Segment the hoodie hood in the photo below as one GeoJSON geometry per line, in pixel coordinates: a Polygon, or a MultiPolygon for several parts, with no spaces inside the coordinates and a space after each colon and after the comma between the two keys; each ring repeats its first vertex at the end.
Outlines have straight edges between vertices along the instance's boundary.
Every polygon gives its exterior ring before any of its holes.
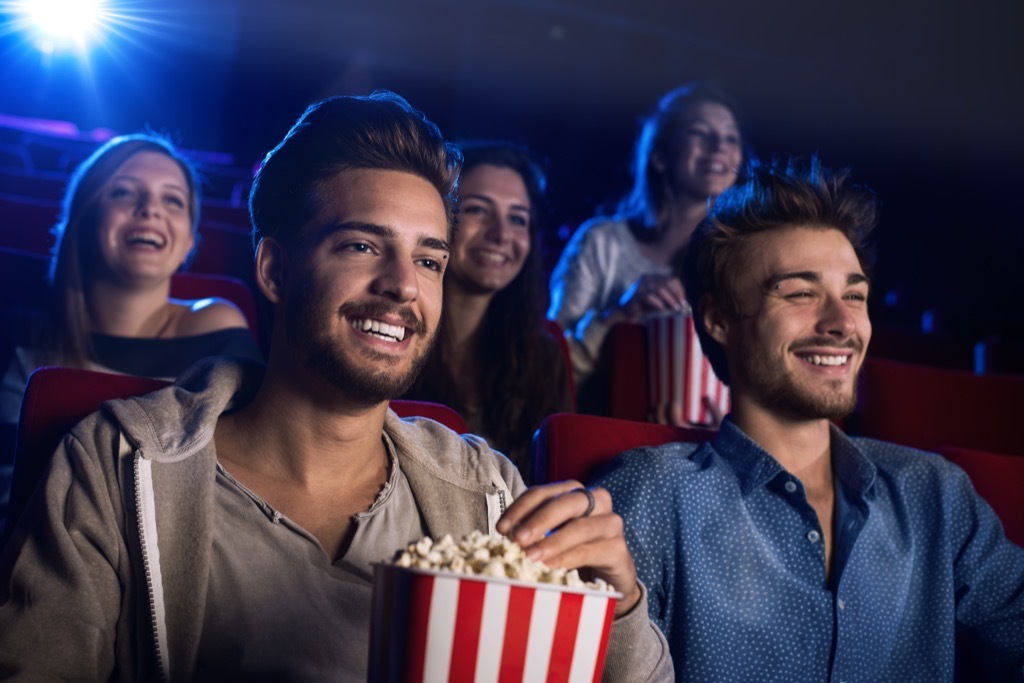
{"type": "Polygon", "coordinates": [[[116,422],[125,436],[144,457],[159,462],[175,462],[195,454],[212,440],[219,416],[244,405],[251,400],[262,381],[265,366],[257,361],[246,359],[207,358],[196,363],[172,385],[145,395],[109,401],[103,405],[102,411],[116,422]]]}

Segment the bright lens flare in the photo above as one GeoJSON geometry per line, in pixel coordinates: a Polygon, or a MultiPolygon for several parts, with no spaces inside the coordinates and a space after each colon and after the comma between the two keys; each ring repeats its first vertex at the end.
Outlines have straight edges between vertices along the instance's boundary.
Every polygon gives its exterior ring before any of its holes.
{"type": "Polygon", "coordinates": [[[42,30],[57,38],[74,38],[83,36],[95,27],[102,15],[103,0],[31,0],[28,8],[34,20],[42,30]]]}
{"type": "Polygon", "coordinates": [[[15,10],[36,27],[39,45],[69,42],[82,45],[102,27],[106,14],[106,0],[23,0],[15,4],[15,10]]]}

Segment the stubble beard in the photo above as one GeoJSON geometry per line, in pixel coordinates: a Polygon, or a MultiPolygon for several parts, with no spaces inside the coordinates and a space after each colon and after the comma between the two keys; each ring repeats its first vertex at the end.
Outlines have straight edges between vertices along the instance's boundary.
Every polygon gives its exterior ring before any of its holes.
{"type": "Polygon", "coordinates": [[[419,374],[436,340],[436,329],[422,349],[414,358],[408,370],[400,375],[393,369],[401,360],[390,355],[372,352],[366,352],[367,362],[384,362],[389,368],[381,369],[362,365],[348,357],[328,340],[312,340],[306,354],[306,365],[312,373],[322,377],[357,402],[367,406],[381,403],[403,395],[407,392],[419,374]]]}
{"type": "MultiPolygon", "coordinates": [[[[438,326],[428,332],[421,323],[418,329],[407,329],[407,335],[421,335],[424,341],[418,354],[413,358],[408,370],[401,374],[395,369],[405,358],[365,349],[361,358],[354,356],[338,346],[336,337],[330,333],[330,326],[318,325],[316,321],[322,316],[313,303],[315,296],[299,296],[288,308],[292,313],[286,321],[291,347],[303,355],[302,364],[312,376],[323,378],[351,400],[364,406],[373,406],[403,395],[407,392],[421,371],[436,342],[438,326]],[[387,366],[381,370],[380,363],[387,366]]],[[[339,311],[334,314],[343,317],[339,311]]]]}
{"type": "Polygon", "coordinates": [[[748,355],[744,355],[745,374],[748,379],[748,384],[758,395],[758,401],[783,417],[793,420],[815,420],[819,419],[836,420],[850,416],[856,407],[858,374],[849,385],[849,389],[844,389],[845,382],[841,380],[829,380],[815,391],[796,382],[792,374],[786,371],[781,361],[748,355]]]}
{"type": "Polygon", "coordinates": [[[856,379],[851,385],[849,390],[843,390],[841,382],[828,382],[825,391],[813,392],[799,386],[788,377],[776,377],[762,386],[763,401],[774,410],[790,419],[811,420],[823,419],[836,420],[849,416],[856,408],[856,379]]]}

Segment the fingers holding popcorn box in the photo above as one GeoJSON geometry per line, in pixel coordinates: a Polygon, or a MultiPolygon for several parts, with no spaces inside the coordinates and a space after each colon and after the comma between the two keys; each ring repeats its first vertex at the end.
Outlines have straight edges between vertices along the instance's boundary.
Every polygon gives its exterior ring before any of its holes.
{"type": "Polygon", "coordinates": [[[607,582],[623,595],[616,608],[616,615],[630,611],[640,597],[633,560],[626,546],[621,518],[613,512],[610,493],[603,489],[584,489],[579,482],[570,480],[531,488],[516,500],[498,522],[497,529],[519,543],[531,559],[566,568],[586,569],[588,573],[607,582]]]}

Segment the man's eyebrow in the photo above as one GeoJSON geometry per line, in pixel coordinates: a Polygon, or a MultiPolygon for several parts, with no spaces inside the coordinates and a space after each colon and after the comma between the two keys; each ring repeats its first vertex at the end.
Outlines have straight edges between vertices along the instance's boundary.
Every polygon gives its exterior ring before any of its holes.
{"type": "MultiPolygon", "coordinates": [[[[323,239],[334,233],[343,232],[359,232],[388,239],[392,239],[397,236],[397,232],[393,227],[357,221],[349,221],[326,225],[320,232],[319,239],[323,239]]],[[[431,237],[420,237],[419,245],[429,248],[441,250],[450,253],[451,249],[447,241],[431,237]]]]}
{"type": "MultiPolygon", "coordinates": [[[[822,282],[821,274],[815,271],[796,271],[794,272],[784,273],[772,276],[766,280],[764,287],[766,291],[772,289],[784,281],[794,279],[800,280],[815,284],[822,282]]],[[[864,283],[870,284],[868,277],[864,274],[860,272],[854,272],[847,275],[847,284],[852,285],[864,283]]]]}
{"type": "Polygon", "coordinates": [[[420,240],[420,245],[429,248],[444,251],[446,254],[451,252],[451,248],[448,241],[437,238],[429,237],[425,237],[420,240]]]}
{"type": "Polygon", "coordinates": [[[851,273],[847,278],[847,284],[851,285],[864,283],[870,285],[870,279],[863,273],[851,273]]]}
{"type": "Polygon", "coordinates": [[[820,273],[813,271],[796,271],[794,272],[782,273],[771,276],[765,281],[763,286],[765,290],[771,290],[784,281],[794,279],[806,281],[812,283],[820,283],[822,280],[820,273]]]}

